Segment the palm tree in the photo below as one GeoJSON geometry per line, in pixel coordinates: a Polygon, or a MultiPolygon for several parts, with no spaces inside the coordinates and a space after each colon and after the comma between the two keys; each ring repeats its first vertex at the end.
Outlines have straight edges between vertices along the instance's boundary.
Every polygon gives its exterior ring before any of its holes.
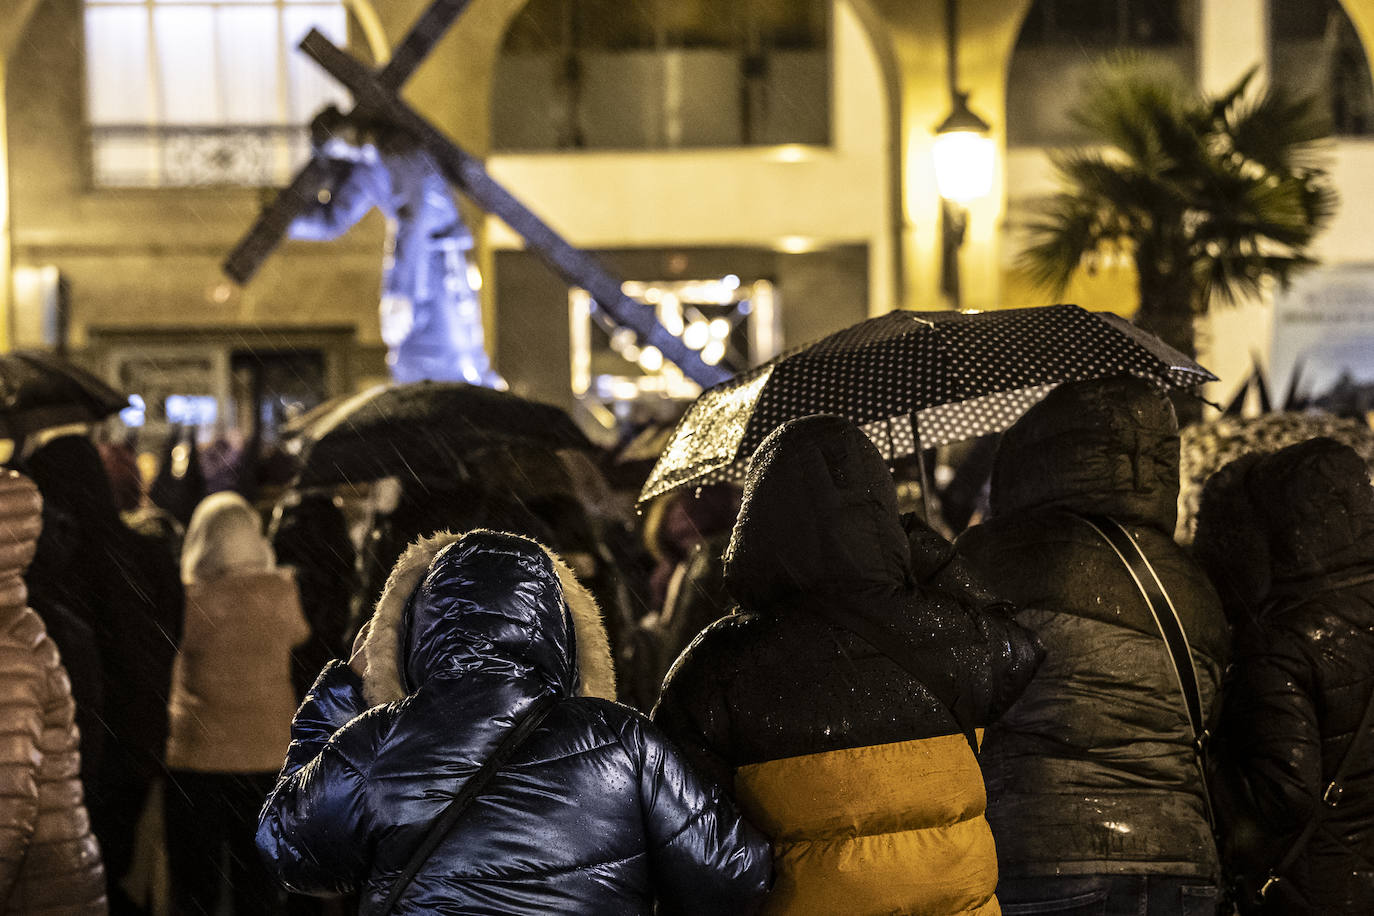
{"type": "Polygon", "coordinates": [[[1065,189],[1036,203],[1028,226],[1030,244],[1018,262],[1036,282],[1061,294],[1078,267],[1093,268],[1101,257],[1117,253],[1135,259],[1140,305],[1135,322],[1189,356],[1195,355],[1193,321],[1214,301],[1229,303],[1259,293],[1269,277],[1285,284],[1296,271],[1313,263],[1306,249],[1334,213],[1337,197],[1322,166],[1323,141],[1331,131],[1319,106],[1276,89],[1254,90],[1254,69],[1217,98],[1204,97],[1174,76],[1137,58],[1116,58],[1103,64],[1071,115],[1098,143],[1057,153],[1052,159],[1065,189]]]}

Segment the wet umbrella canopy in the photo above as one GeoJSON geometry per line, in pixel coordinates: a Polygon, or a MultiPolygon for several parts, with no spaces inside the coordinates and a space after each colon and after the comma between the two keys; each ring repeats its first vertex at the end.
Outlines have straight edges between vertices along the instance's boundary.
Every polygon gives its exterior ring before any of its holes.
{"type": "Polygon", "coordinates": [[[751,454],[768,434],[789,419],[819,413],[843,415],[863,428],[889,461],[915,453],[918,440],[926,448],[1001,431],[1059,383],[1125,374],[1147,378],[1166,388],[1191,388],[1216,378],[1206,369],[1115,315],[1087,311],[1071,304],[984,312],[896,311],[860,323],[807,346],[793,350],[734,380],[706,391],[686,413],[640,494],[641,502],[684,485],[743,479],[751,454]]]}
{"type": "Polygon", "coordinates": [[[592,448],[590,443],[568,415],[559,408],[490,389],[454,382],[420,382],[410,384],[377,386],[303,418],[292,430],[299,440],[302,465],[296,486],[305,487],[372,480],[394,475],[453,475],[463,464],[464,456],[483,448],[508,442],[552,448],[592,448]]]}
{"type": "Polygon", "coordinates": [[[45,428],[73,423],[94,423],[112,415],[129,406],[129,399],[95,376],[48,352],[20,350],[0,356],[0,437],[16,439],[45,428]]]}

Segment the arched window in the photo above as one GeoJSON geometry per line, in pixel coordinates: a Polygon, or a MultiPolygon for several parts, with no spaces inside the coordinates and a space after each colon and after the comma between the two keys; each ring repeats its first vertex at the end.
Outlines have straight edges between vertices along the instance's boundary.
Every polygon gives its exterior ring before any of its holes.
{"type": "Polygon", "coordinates": [[[346,13],[340,0],[85,0],[85,22],[88,113],[94,185],[111,187],[261,186],[284,183],[308,150],[307,124],[327,102],[347,100],[347,93],[295,47],[313,26],[341,45],[345,41],[346,13]]]}
{"type": "Polygon", "coordinates": [[[532,0],[515,19],[506,36],[493,87],[493,146],[499,150],[657,149],[829,142],[830,1],[818,0],[532,0]]]}
{"type": "Polygon", "coordinates": [[[1068,116],[1082,84],[1102,57],[1127,49],[1144,55],[1195,82],[1195,5],[1181,0],[1035,0],[1024,21],[1010,63],[1007,97],[1007,131],[1009,145],[1051,145],[1075,143],[1085,138],[1078,127],[1068,116]]]}
{"type": "Polygon", "coordinates": [[[1268,0],[1270,82],[1301,95],[1310,95],[1329,112],[1335,133],[1343,135],[1366,135],[1374,133],[1374,85],[1364,47],[1347,14],[1337,0],[1268,0]]]}

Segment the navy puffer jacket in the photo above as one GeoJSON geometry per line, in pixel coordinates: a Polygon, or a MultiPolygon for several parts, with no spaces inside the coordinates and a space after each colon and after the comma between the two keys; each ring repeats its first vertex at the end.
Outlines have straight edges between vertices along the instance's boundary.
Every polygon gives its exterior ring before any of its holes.
{"type": "Polygon", "coordinates": [[[458,537],[444,533],[415,545],[401,558],[379,603],[366,643],[367,676],[361,680],[341,661],[327,666],[296,716],[286,764],[260,818],[257,842],[271,868],[288,887],[311,894],[359,890],[362,913],[375,913],[445,801],[458,791],[525,711],[546,695],[562,698],[471,806],[425,864],[396,907],[395,913],[639,914],[652,912],[656,898],[662,912],[750,913],[769,886],[770,857],[767,842],[741,819],[718,788],[698,778],[646,717],[606,699],[614,690],[605,638],[594,603],[559,559],[531,540],[508,534],[475,532],[458,537]]]}

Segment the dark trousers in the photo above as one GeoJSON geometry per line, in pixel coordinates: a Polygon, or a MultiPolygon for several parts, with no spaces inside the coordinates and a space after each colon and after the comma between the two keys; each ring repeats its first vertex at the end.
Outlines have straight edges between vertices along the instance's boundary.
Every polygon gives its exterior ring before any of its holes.
{"type": "Polygon", "coordinates": [[[234,915],[241,916],[284,913],[285,897],[261,862],[254,841],[258,814],[275,781],[276,773],[225,774],[172,770],[165,787],[165,831],[172,892],[172,912],[178,916],[206,916],[216,913],[221,890],[227,884],[232,894],[234,915]]]}
{"type": "Polygon", "coordinates": [[[1031,914],[1057,914],[1061,916],[1215,916],[1218,904],[1218,889],[1204,879],[1176,876],[1118,875],[1003,878],[999,883],[997,893],[1004,916],[1027,916],[1031,914]]]}
{"type": "Polygon", "coordinates": [[[92,831],[99,842],[106,876],[109,909],[112,916],[140,916],[146,911],[134,903],[123,890],[121,883],[133,861],[136,843],[136,830],[148,795],[149,780],[132,777],[124,781],[106,780],[100,783],[87,802],[92,831]]]}

